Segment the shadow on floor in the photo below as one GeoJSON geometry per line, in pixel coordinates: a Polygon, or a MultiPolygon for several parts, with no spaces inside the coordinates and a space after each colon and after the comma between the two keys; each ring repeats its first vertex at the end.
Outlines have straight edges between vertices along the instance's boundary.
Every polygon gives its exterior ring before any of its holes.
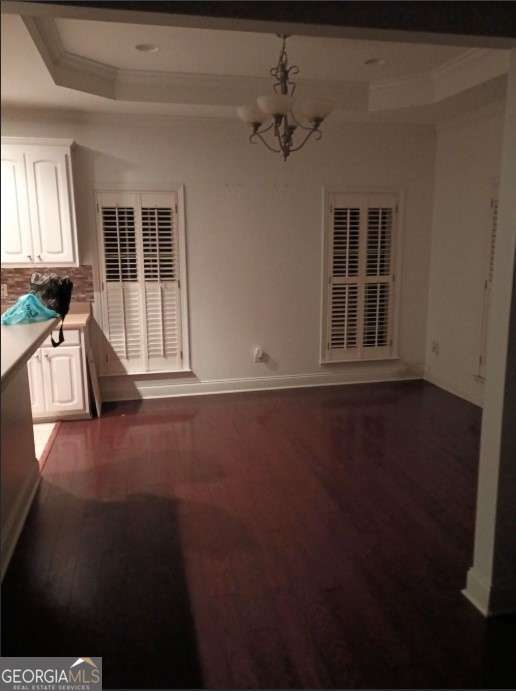
{"type": "Polygon", "coordinates": [[[2,586],[2,654],[8,656],[103,656],[103,688],[190,688],[203,686],[196,637],[180,543],[176,502],[168,498],[144,494],[130,496],[122,501],[102,501],[79,498],[43,480],[2,586]],[[42,508],[41,494],[51,501],[54,511],[42,508]]]}

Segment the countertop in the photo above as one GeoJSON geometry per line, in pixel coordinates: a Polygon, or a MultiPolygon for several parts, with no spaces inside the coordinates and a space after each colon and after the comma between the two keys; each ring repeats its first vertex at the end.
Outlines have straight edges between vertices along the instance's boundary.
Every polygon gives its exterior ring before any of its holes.
{"type": "Polygon", "coordinates": [[[15,371],[17,367],[25,363],[32,355],[49,334],[59,323],[59,319],[56,318],[42,322],[7,326],[0,326],[1,332],[1,384],[3,388],[11,373],[15,371]]]}
{"type": "Polygon", "coordinates": [[[68,313],[65,318],[63,326],[63,330],[72,329],[82,329],[86,327],[90,318],[90,312],[79,312],[75,313],[69,312],[68,313]]]}

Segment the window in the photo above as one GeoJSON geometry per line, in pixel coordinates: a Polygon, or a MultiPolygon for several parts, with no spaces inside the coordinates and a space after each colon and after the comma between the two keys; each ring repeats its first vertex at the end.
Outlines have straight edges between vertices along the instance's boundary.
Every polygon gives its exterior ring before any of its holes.
{"type": "Polygon", "coordinates": [[[485,378],[485,369],[487,349],[487,340],[488,320],[494,271],[494,265],[497,229],[498,217],[498,199],[495,187],[490,204],[490,217],[488,229],[486,256],[486,263],[483,294],[483,302],[481,328],[481,334],[480,351],[478,363],[478,376],[485,378]]]}
{"type": "Polygon", "coordinates": [[[102,293],[103,329],[108,345],[103,369],[105,374],[186,370],[189,365],[185,334],[186,318],[186,291],[184,251],[184,230],[180,221],[178,193],[98,192],[97,197],[97,212],[100,254],[102,267],[102,293]]]}
{"type": "Polygon", "coordinates": [[[395,357],[395,332],[394,325],[395,303],[395,255],[397,240],[397,198],[388,194],[348,194],[334,193],[329,195],[326,203],[324,288],[322,362],[382,359],[395,357]]]}

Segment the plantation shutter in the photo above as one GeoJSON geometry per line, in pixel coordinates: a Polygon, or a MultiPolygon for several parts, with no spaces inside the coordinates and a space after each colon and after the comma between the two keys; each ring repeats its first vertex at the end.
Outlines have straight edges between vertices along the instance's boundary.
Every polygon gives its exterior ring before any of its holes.
{"type": "Polygon", "coordinates": [[[385,358],[393,355],[393,300],[396,199],[389,195],[352,195],[336,194],[330,199],[326,263],[328,292],[326,298],[326,345],[324,358],[327,362],[385,358]]]}
{"type": "Polygon", "coordinates": [[[107,374],[178,370],[182,365],[177,217],[177,197],[175,193],[147,193],[103,192],[96,197],[99,220],[99,245],[103,262],[103,326],[108,346],[103,371],[107,374]]]}
{"type": "Polygon", "coordinates": [[[176,200],[169,195],[143,194],[141,201],[144,290],[148,367],[149,371],[162,369],[171,365],[179,368],[181,359],[180,305],[179,298],[177,216],[175,212],[176,200]]]}
{"type": "Polygon", "coordinates": [[[138,370],[143,367],[144,355],[142,347],[141,303],[140,286],[140,273],[138,260],[137,221],[138,208],[136,195],[124,193],[104,194],[98,199],[98,209],[101,225],[101,243],[104,262],[104,328],[108,344],[107,361],[108,369],[118,372],[138,370]]]}
{"type": "Polygon", "coordinates": [[[492,197],[490,207],[490,219],[487,248],[486,269],[484,284],[483,307],[482,315],[480,351],[478,369],[478,375],[485,378],[485,369],[487,349],[487,338],[488,320],[494,274],[494,264],[498,216],[498,198],[492,197]]]}

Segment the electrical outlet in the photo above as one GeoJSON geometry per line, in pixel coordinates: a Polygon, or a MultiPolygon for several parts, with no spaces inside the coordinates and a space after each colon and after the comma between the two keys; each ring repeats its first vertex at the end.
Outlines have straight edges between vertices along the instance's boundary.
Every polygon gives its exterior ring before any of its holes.
{"type": "Polygon", "coordinates": [[[8,297],[8,293],[7,284],[1,284],[1,297],[2,299],[6,299],[8,297]]]}
{"type": "Polygon", "coordinates": [[[439,342],[435,340],[433,340],[431,344],[431,350],[435,355],[439,355],[440,349],[439,342]]]}
{"type": "Polygon", "coordinates": [[[252,354],[252,361],[255,363],[263,362],[264,361],[266,357],[265,353],[262,348],[263,347],[257,346],[256,345],[253,349],[252,354]]]}

